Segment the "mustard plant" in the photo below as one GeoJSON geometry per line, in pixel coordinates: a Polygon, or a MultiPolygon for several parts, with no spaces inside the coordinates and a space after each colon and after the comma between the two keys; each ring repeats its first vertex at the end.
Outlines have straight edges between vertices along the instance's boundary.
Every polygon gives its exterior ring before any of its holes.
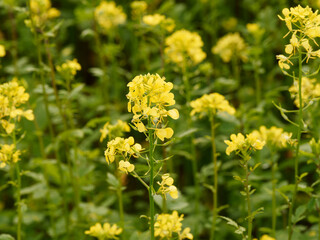
{"type": "Polygon", "coordinates": [[[230,137],[231,141],[226,139],[225,142],[228,146],[226,150],[226,154],[230,155],[233,151],[241,158],[239,163],[241,167],[245,170],[245,174],[243,178],[239,176],[234,176],[234,179],[242,183],[244,187],[244,191],[240,191],[241,195],[245,196],[248,214],[246,218],[248,223],[247,234],[247,239],[252,240],[252,236],[253,222],[255,215],[259,214],[264,208],[260,208],[252,212],[252,205],[250,197],[255,191],[252,187],[249,181],[249,177],[252,172],[261,164],[259,163],[252,167],[249,166],[249,160],[250,162],[252,152],[257,150],[261,150],[265,144],[265,142],[260,140],[258,135],[254,133],[247,134],[245,138],[241,133],[236,134],[238,135],[232,134],[230,137]]]}
{"type": "Polygon", "coordinates": [[[235,110],[229,103],[221,94],[217,93],[213,93],[209,94],[206,94],[190,103],[191,107],[192,107],[191,116],[199,112],[200,117],[205,114],[209,116],[211,129],[212,158],[213,164],[214,173],[213,186],[213,216],[211,232],[210,239],[213,240],[215,237],[216,222],[218,214],[218,171],[219,169],[217,160],[218,154],[216,153],[215,134],[215,130],[217,126],[215,121],[216,115],[220,112],[226,112],[232,115],[235,114],[235,110]]]}

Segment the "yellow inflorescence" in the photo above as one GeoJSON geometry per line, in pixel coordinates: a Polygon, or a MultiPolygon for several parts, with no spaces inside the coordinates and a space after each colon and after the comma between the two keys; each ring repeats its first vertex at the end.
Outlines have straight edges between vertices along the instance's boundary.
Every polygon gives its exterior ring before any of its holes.
{"type": "MultiPolygon", "coordinates": [[[[302,107],[304,106],[314,99],[320,97],[320,84],[316,83],[316,79],[310,79],[306,77],[302,77],[301,82],[301,87],[302,107]]],[[[299,87],[298,85],[298,81],[294,81],[294,84],[289,88],[289,92],[290,92],[292,98],[294,98],[294,102],[297,107],[300,107],[299,99],[299,95],[298,91],[299,87]]]]}
{"type": "Polygon", "coordinates": [[[226,112],[232,115],[236,114],[235,113],[235,108],[233,108],[225,98],[224,96],[218,93],[213,93],[209,94],[206,94],[199,98],[191,102],[190,104],[192,108],[191,115],[192,116],[197,113],[200,113],[200,116],[204,114],[214,113],[214,114],[218,112],[226,112]]]}
{"type": "Polygon", "coordinates": [[[265,144],[265,141],[264,141],[260,139],[260,135],[255,132],[252,133],[248,134],[247,133],[246,137],[240,133],[236,134],[238,135],[233,134],[230,136],[231,142],[230,140],[226,140],[224,141],[228,146],[226,150],[226,154],[230,156],[231,152],[235,151],[238,153],[244,154],[248,152],[248,151],[261,150],[265,144]]]}
{"type": "Polygon", "coordinates": [[[130,6],[132,10],[131,12],[132,16],[134,19],[138,18],[143,14],[144,14],[147,8],[147,3],[144,1],[133,1],[130,5],[130,6]]]}
{"type": "Polygon", "coordinates": [[[32,121],[34,119],[33,110],[25,110],[20,106],[27,102],[29,98],[29,94],[25,92],[25,88],[22,86],[18,86],[17,79],[13,79],[13,81],[6,83],[0,85],[0,119],[2,127],[4,128],[7,134],[11,134],[15,126],[12,122],[13,119],[17,119],[19,121],[21,117],[25,117],[28,120],[32,121]]]}
{"type": "Polygon", "coordinates": [[[4,46],[0,44],[0,57],[4,57],[6,55],[6,51],[4,46]]]}
{"type": "MultiPolygon", "coordinates": [[[[51,7],[51,3],[50,0],[31,0],[30,3],[30,8],[32,20],[34,22],[35,26],[39,27],[42,25],[49,19],[55,18],[60,16],[60,12],[58,9],[54,8],[51,7]]],[[[31,23],[27,21],[27,25],[29,25],[31,23]]]]}
{"type": "Polygon", "coordinates": [[[125,139],[120,137],[116,137],[116,138],[108,142],[107,147],[107,148],[104,153],[105,155],[106,160],[108,164],[112,163],[115,159],[116,156],[121,156],[125,161],[129,160],[131,156],[136,157],[136,153],[142,150],[142,149],[141,145],[137,143],[135,145],[134,141],[134,137],[130,137],[125,139]]]}
{"type": "Polygon", "coordinates": [[[130,132],[130,126],[125,122],[121,120],[118,120],[116,124],[112,125],[108,122],[104,125],[102,129],[100,129],[101,134],[100,141],[101,142],[106,138],[109,136],[111,138],[118,136],[119,137],[123,136],[124,132],[130,132]]]}
{"type": "Polygon", "coordinates": [[[120,6],[116,6],[115,2],[111,1],[110,2],[102,1],[96,8],[94,12],[95,18],[99,25],[106,31],[108,31],[114,27],[115,27],[121,24],[124,24],[126,20],[126,15],[123,11],[122,7],[120,6]]]}
{"type": "Polygon", "coordinates": [[[160,187],[158,191],[159,192],[166,198],[166,194],[168,193],[173,199],[177,199],[178,197],[178,192],[177,188],[173,185],[174,181],[172,177],[171,178],[169,174],[164,174],[163,176],[162,174],[162,179],[161,183],[159,182],[157,183],[161,186],[160,187]]]}
{"type": "Polygon", "coordinates": [[[147,128],[142,121],[149,118],[156,128],[155,133],[159,139],[164,140],[164,138],[170,138],[173,134],[173,130],[170,128],[162,128],[161,125],[165,117],[169,116],[174,119],[179,119],[179,113],[177,109],[166,110],[166,107],[170,106],[175,105],[174,94],[170,92],[173,87],[173,84],[169,82],[165,82],[165,78],[158,75],[158,74],[154,75],[149,74],[145,75],[141,75],[137,76],[128,84],[129,90],[127,97],[129,101],[128,104],[128,111],[134,114],[132,121],[136,127],[139,132],[147,132],[147,128]]]}
{"type": "MultiPolygon", "coordinates": [[[[270,236],[265,234],[266,235],[264,235],[259,239],[262,240],[277,240],[275,238],[271,237],[270,236]]],[[[256,238],[252,239],[255,240],[259,240],[256,238]]]]}
{"type": "Polygon", "coordinates": [[[202,51],[203,43],[198,33],[192,32],[183,29],[173,33],[172,35],[166,38],[165,43],[166,44],[165,53],[170,61],[175,63],[181,67],[185,67],[185,64],[191,65],[195,65],[203,61],[206,57],[206,53],[202,51]]]}
{"type": "Polygon", "coordinates": [[[6,166],[8,164],[10,164],[18,162],[20,160],[20,156],[21,154],[20,150],[15,150],[15,145],[13,144],[9,145],[7,144],[3,144],[5,145],[1,145],[0,154],[0,168],[2,168],[6,166]]]}
{"type": "Polygon", "coordinates": [[[175,27],[175,23],[173,19],[169,18],[167,18],[163,15],[159,14],[156,14],[152,15],[147,15],[143,16],[143,22],[148,25],[152,26],[156,26],[158,25],[169,32],[171,32],[173,31],[175,27]]]}
{"type": "Polygon", "coordinates": [[[67,77],[70,76],[75,76],[77,72],[81,70],[81,66],[78,62],[77,59],[72,59],[74,60],[68,60],[60,66],[58,66],[56,67],[57,71],[61,73],[62,75],[67,77]]]}
{"type": "Polygon", "coordinates": [[[179,216],[177,211],[173,211],[172,214],[162,214],[158,215],[156,221],[154,225],[155,229],[155,237],[160,237],[161,240],[164,239],[171,239],[174,234],[177,234],[179,240],[186,239],[193,239],[193,235],[190,232],[190,228],[185,228],[182,232],[182,226],[183,214],[179,216]]]}
{"type": "Polygon", "coordinates": [[[269,129],[264,126],[261,126],[257,132],[257,130],[253,131],[254,134],[259,136],[259,138],[263,141],[264,141],[270,146],[274,148],[278,148],[278,149],[287,147],[288,143],[290,144],[291,142],[292,133],[284,132],[285,131],[281,128],[280,128],[273,126],[270,128],[269,129]]]}
{"type": "Polygon", "coordinates": [[[309,42],[314,42],[318,46],[316,42],[315,38],[320,37],[320,16],[317,11],[313,12],[311,8],[308,6],[304,8],[299,5],[296,7],[291,7],[290,10],[287,7],[282,10],[284,17],[278,16],[281,20],[285,22],[289,32],[286,36],[291,33],[290,43],[285,46],[285,52],[290,56],[278,55],[277,57],[279,65],[281,69],[288,69],[291,67],[288,63],[293,64],[290,60],[291,57],[294,56],[299,49],[303,49],[306,53],[306,63],[311,58],[316,58],[320,57],[320,49],[315,52],[309,42]]]}
{"type": "Polygon", "coordinates": [[[122,159],[119,163],[119,170],[126,173],[127,174],[128,172],[132,172],[134,170],[135,166],[128,161],[124,161],[122,159]]]}
{"type": "Polygon", "coordinates": [[[101,223],[96,223],[96,224],[90,227],[90,230],[86,230],[85,233],[86,234],[91,236],[96,237],[99,239],[120,239],[116,236],[121,234],[123,230],[115,224],[111,225],[108,223],[104,223],[102,228],[101,223]]]}
{"type": "Polygon", "coordinates": [[[217,45],[212,48],[212,52],[220,56],[224,62],[230,62],[232,58],[236,57],[242,60],[243,61],[247,61],[247,46],[244,40],[240,35],[239,33],[230,33],[218,40],[217,45]]]}

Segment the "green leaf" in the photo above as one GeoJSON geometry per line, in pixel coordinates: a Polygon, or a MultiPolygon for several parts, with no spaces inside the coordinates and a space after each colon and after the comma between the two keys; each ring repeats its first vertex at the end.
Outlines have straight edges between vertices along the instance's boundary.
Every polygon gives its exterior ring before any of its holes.
{"type": "Polygon", "coordinates": [[[118,188],[120,186],[120,182],[119,181],[113,174],[109,173],[107,173],[107,177],[106,181],[113,187],[118,188]]]}
{"type": "Polygon", "coordinates": [[[0,236],[0,240],[15,240],[15,238],[8,234],[1,234],[0,236]]]}

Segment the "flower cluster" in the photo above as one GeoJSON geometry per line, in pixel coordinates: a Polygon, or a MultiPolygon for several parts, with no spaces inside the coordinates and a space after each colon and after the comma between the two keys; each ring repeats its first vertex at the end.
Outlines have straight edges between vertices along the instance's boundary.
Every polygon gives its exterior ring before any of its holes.
{"type": "MultiPolygon", "coordinates": [[[[264,234],[260,239],[261,240],[277,240],[275,238],[271,237],[268,235],[264,234]]],[[[255,240],[259,240],[256,238],[252,239],[255,240]]]]}
{"type": "Polygon", "coordinates": [[[15,145],[13,144],[9,145],[7,144],[3,144],[5,145],[1,145],[0,154],[0,168],[2,168],[6,166],[8,164],[15,163],[19,161],[20,159],[21,151],[19,150],[15,150],[15,145]]]}
{"type": "Polygon", "coordinates": [[[206,94],[199,98],[191,102],[190,104],[192,108],[191,115],[192,116],[197,113],[200,113],[200,116],[204,114],[222,112],[226,112],[232,115],[236,114],[235,113],[235,110],[229,103],[225,98],[224,96],[218,93],[213,93],[209,94],[206,94]]]}
{"type": "Polygon", "coordinates": [[[147,15],[143,16],[143,22],[148,25],[150,26],[154,26],[161,25],[159,26],[169,32],[171,32],[173,31],[175,27],[175,23],[173,19],[169,18],[167,18],[163,15],[159,14],[156,14],[152,15],[147,15]]]}
{"type": "Polygon", "coordinates": [[[166,194],[168,193],[173,199],[177,199],[178,197],[178,192],[177,188],[173,185],[174,181],[172,177],[171,178],[169,174],[164,174],[163,176],[162,174],[162,179],[161,183],[159,182],[157,183],[161,186],[160,187],[158,191],[159,192],[166,198],[166,194]]]}
{"type": "Polygon", "coordinates": [[[246,60],[247,62],[247,46],[244,40],[240,35],[239,33],[229,33],[218,40],[217,44],[212,48],[212,52],[220,56],[224,62],[230,62],[232,58],[236,57],[240,59],[245,62],[246,60]]]}
{"type": "Polygon", "coordinates": [[[81,66],[78,62],[77,59],[72,59],[74,60],[68,60],[60,66],[57,66],[56,68],[57,70],[64,78],[69,79],[76,75],[77,71],[79,71],[81,70],[81,66]]]}
{"type": "Polygon", "coordinates": [[[101,223],[96,223],[96,224],[90,227],[90,230],[86,230],[85,233],[86,234],[91,236],[96,237],[100,240],[111,239],[120,239],[116,236],[121,234],[123,230],[115,224],[111,225],[108,223],[104,223],[102,228],[101,223]]]}
{"type": "Polygon", "coordinates": [[[108,164],[113,162],[114,161],[116,156],[122,156],[122,157],[125,161],[129,160],[131,156],[136,157],[137,157],[136,153],[141,151],[142,149],[141,145],[137,143],[134,143],[134,139],[135,138],[131,137],[125,139],[120,137],[116,137],[116,138],[108,142],[107,147],[107,148],[104,153],[105,155],[106,160],[108,164]]]}
{"type": "MultiPolygon", "coordinates": [[[[51,7],[51,3],[50,0],[31,0],[30,3],[30,8],[31,16],[33,23],[36,27],[41,27],[46,21],[50,19],[59,17],[60,16],[60,12],[58,9],[54,8],[51,7]]],[[[26,21],[27,26],[31,26],[31,24],[30,19],[26,21]]]]}
{"type": "Polygon", "coordinates": [[[226,140],[224,141],[228,146],[226,150],[226,154],[230,156],[231,152],[236,151],[237,155],[239,153],[243,155],[247,154],[247,152],[257,150],[261,150],[265,144],[265,141],[264,141],[260,139],[260,135],[255,132],[249,134],[247,134],[245,138],[241,133],[236,134],[238,135],[233,134],[230,136],[231,142],[230,140],[226,140]]]}
{"type": "Polygon", "coordinates": [[[155,229],[155,237],[160,237],[161,240],[164,239],[171,239],[174,235],[174,234],[178,235],[178,239],[180,240],[185,239],[193,239],[193,235],[190,232],[190,228],[185,228],[182,232],[182,228],[183,214],[179,216],[177,211],[173,211],[172,214],[162,214],[158,215],[156,221],[154,225],[155,229]]]}
{"type": "Polygon", "coordinates": [[[128,124],[125,122],[121,120],[118,120],[116,124],[112,125],[109,122],[105,123],[102,129],[100,129],[101,134],[100,141],[101,142],[106,138],[109,136],[111,138],[118,136],[119,137],[123,136],[124,132],[130,132],[130,128],[128,124]]]}
{"type": "Polygon", "coordinates": [[[131,10],[132,8],[131,14],[133,19],[137,19],[140,18],[141,15],[143,15],[147,8],[147,3],[144,1],[134,1],[130,4],[131,10]]]}
{"type": "Polygon", "coordinates": [[[202,51],[203,43],[200,36],[195,32],[190,32],[186,30],[182,29],[173,33],[173,34],[166,38],[165,43],[166,47],[165,49],[165,53],[170,61],[175,63],[181,67],[185,67],[185,64],[191,65],[195,65],[203,61],[206,57],[206,53],[202,51]]]}
{"type": "MultiPolygon", "coordinates": [[[[302,107],[304,106],[314,99],[320,97],[320,84],[316,83],[316,79],[310,79],[306,77],[302,77],[301,82],[301,87],[302,107]]],[[[289,92],[290,92],[292,98],[294,98],[294,102],[297,107],[300,107],[299,98],[299,91],[298,81],[294,81],[294,84],[289,88],[289,92]]]]}
{"type": "Polygon", "coordinates": [[[25,110],[20,106],[27,102],[29,98],[29,94],[25,93],[25,89],[23,86],[19,86],[15,77],[12,82],[5,83],[0,85],[0,119],[2,127],[4,128],[7,134],[11,134],[15,127],[14,123],[10,123],[12,119],[16,119],[19,121],[21,117],[25,117],[28,120],[32,121],[34,119],[33,110],[25,110]]]}
{"type": "Polygon", "coordinates": [[[98,24],[106,31],[108,31],[114,27],[115,27],[121,24],[124,24],[126,20],[126,15],[123,11],[122,7],[118,6],[116,6],[115,2],[111,1],[110,2],[102,1],[96,8],[94,12],[95,18],[98,24]]]}
{"type": "Polygon", "coordinates": [[[285,46],[285,52],[290,56],[278,55],[277,57],[279,65],[281,69],[290,69],[290,65],[288,63],[293,64],[289,59],[297,53],[295,52],[304,50],[306,55],[306,63],[311,58],[320,57],[320,49],[315,52],[309,42],[314,42],[318,46],[315,39],[316,37],[320,37],[320,16],[317,12],[313,12],[312,9],[308,6],[304,8],[299,5],[296,7],[286,8],[282,10],[284,17],[278,16],[283,22],[284,20],[289,31],[287,35],[291,33],[290,43],[285,46]]]}
{"type": "Polygon", "coordinates": [[[132,172],[135,168],[135,166],[128,161],[124,161],[122,159],[119,163],[119,165],[118,169],[123,172],[127,174],[129,173],[127,172],[132,172]]]}
{"type": "Polygon", "coordinates": [[[291,141],[292,133],[284,132],[285,131],[281,128],[280,128],[273,126],[270,128],[269,129],[264,126],[261,126],[257,132],[257,130],[253,131],[253,134],[259,136],[260,140],[266,142],[269,146],[274,147],[279,149],[284,148],[286,148],[288,143],[291,144],[291,141]]]}
{"type": "Polygon", "coordinates": [[[165,82],[165,78],[158,75],[159,74],[153,75],[148,74],[146,75],[141,75],[137,76],[128,84],[129,90],[127,97],[129,101],[128,104],[128,111],[131,112],[132,111],[134,115],[132,121],[136,127],[139,132],[146,132],[147,130],[146,126],[144,125],[143,120],[148,119],[156,126],[155,132],[157,137],[163,141],[165,137],[166,138],[171,138],[173,134],[173,130],[169,127],[165,128],[160,127],[165,117],[169,116],[174,119],[179,119],[179,113],[177,109],[166,110],[165,107],[175,105],[174,94],[170,92],[173,87],[173,84],[169,82],[165,82]]]}
{"type": "Polygon", "coordinates": [[[6,51],[4,46],[0,44],[0,57],[4,57],[6,55],[6,51]]]}

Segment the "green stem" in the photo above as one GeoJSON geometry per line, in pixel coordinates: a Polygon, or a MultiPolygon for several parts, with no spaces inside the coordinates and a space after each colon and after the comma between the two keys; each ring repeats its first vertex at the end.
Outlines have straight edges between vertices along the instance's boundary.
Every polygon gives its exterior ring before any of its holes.
{"type": "Polygon", "coordinates": [[[217,158],[215,140],[215,114],[216,113],[212,112],[210,117],[211,127],[211,135],[212,151],[212,155],[214,170],[214,183],[213,202],[213,218],[212,222],[211,235],[210,239],[213,240],[215,235],[216,222],[218,213],[217,209],[218,205],[218,171],[217,158]]]}
{"type": "Polygon", "coordinates": [[[149,115],[148,122],[148,131],[149,147],[149,151],[150,171],[150,178],[149,195],[150,215],[150,228],[151,240],[154,240],[154,217],[155,213],[154,204],[153,194],[154,176],[154,161],[153,157],[154,147],[154,143],[152,125],[152,121],[150,116],[149,115]]]}
{"type": "Polygon", "coordinates": [[[256,66],[255,65],[254,74],[256,89],[256,106],[258,106],[260,104],[261,100],[261,84],[260,77],[258,72],[258,68],[260,67],[256,66]]]}
{"type": "Polygon", "coordinates": [[[22,218],[21,201],[21,178],[19,166],[19,165],[18,161],[15,165],[16,169],[17,181],[17,207],[18,217],[17,234],[17,240],[21,240],[21,232],[22,218]]]}
{"type": "Polygon", "coordinates": [[[272,161],[272,195],[272,233],[273,237],[275,237],[276,229],[276,222],[277,218],[276,211],[277,206],[276,203],[276,183],[277,181],[275,177],[276,168],[276,164],[272,158],[272,161]]]}
{"type": "Polygon", "coordinates": [[[248,162],[249,161],[245,160],[246,162],[244,166],[245,170],[246,177],[245,180],[245,189],[247,205],[248,215],[248,240],[251,240],[252,238],[252,223],[253,221],[251,209],[250,191],[249,184],[249,177],[250,173],[248,167],[248,162]]]}
{"type": "Polygon", "coordinates": [[[302,57],[301,50],[299,47],[298,54],[299,67],[298,90],[299,100],[298,125],[299,125],[297,129],[297,139],[296,152],[294,165],[295,177],[295,183],[294,190],[292,198],[292,205],[291,203],[289,207],[288,228],[288,240],[292,240],[293,228],[292,219],[294,204],[295,206],[297,192],[298,188],[299,178],[298,174],[299,174],[298,164],[299,160],[299,153],[301,138],[301,132],[303,127],[302,125],[303,119],[303,115],[302,111],[303,107],[302,98],[302,88],[301,90],[302,84],[302,57]]]}
{"type": "MultiPolygon", "coordinates": [[[[198,165],[197,167],[196,151],[194,141],[194,134],[192,133],[189,140],[191,156],[192,166],[193,177],[195,189],[194,204],[194,213],[198,218],[199,210],[199,201],[200,193],[199,182],[197,177],[198,165]]],[[[190,110],[191,94],[191,90],[190,85],[187,68],[186,63],[184,63],[182,68],[183,76],[183,80],[185,89],[186,97],[186,104],[187,108],[186,109],[187,123],[188,129],[191,129],[193,126],[192,120],[190,115],[191,109],[190,110]]],[[[194,230],[194,236],[197,237],[198,232],[198,228],[196,224],[194,230]]]]}
{"type": "MultiPolygon", "coordinates": [[[[118,205],[120,221],[120,226],[124,231],[124,216],[123,203],[122,188],[121,177],[121,173],[117,168],[116,173],[116,175],[118,179],[119,183],[119,185],[116,192],[117,192],[118,200],[118,205]]],[[[116,159],[116,165],[119,166],[119,162],[117,158],[116,159]]]]}

